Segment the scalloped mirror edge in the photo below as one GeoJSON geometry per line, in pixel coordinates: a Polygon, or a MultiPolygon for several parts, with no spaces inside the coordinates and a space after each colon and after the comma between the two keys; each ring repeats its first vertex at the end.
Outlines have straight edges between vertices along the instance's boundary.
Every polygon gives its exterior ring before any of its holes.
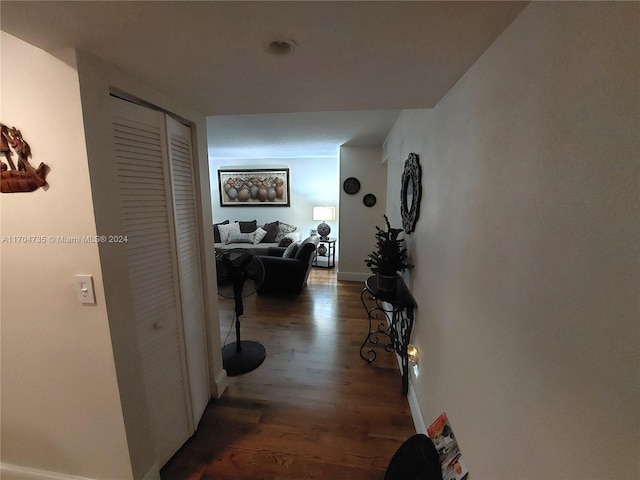
{"type": "Polygon", "coordinates": [[[422,190],[421,185],[421,168],[418,155],[414,153],[410,153],[404,165],[404,170],[402,175],[401,194],[401,213],[404,232],[410,234],[415,230],[415,226],[419,217],[422,190]]]}

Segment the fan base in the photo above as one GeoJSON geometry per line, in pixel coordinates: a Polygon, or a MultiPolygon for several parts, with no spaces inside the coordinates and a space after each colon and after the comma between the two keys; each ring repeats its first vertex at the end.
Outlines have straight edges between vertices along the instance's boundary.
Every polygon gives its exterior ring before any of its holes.
{"type": "Polygon", "coordinates": [[[223,366],[227,373],[227,376],[235,376],[247,373],[259,367],[263,362],[266,357],[266,351],[263,345],[254,341],[241,341],[241,351],[236,353],[236,342],[225,346],[222,351],[223,359],[223,366]]]}

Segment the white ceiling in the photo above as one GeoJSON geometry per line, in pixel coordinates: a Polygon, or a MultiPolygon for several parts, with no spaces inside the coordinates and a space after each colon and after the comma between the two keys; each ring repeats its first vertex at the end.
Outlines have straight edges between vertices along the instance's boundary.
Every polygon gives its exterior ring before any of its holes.
{"type": "Polygon", "coordinates": [[[527,4],[527,2],[433,1],[159,1],[111,1],[39,2],[2,0],[0,16],[2,30],[50,52],[71,46],[89,52],[143,80],[153,81],[160,88],[208,116],[228,116],[211,120],[214,154],[233,159],[240,155],[238,147],[262,150],[261,156],[292,156],[291,144],[298,144],[309,153],[317,143],[319,156],[343,142],[380,144],[388,131],[389,122],[400,109],[433,107],[527,4]],[[267,53],[268,42],[279,39],[293,39],[297,45],[292,55],[280,57],[267,53]],[[301,114],[305,112],[350,112],[331,115],[327,113],[301,114]],[[297,115],[265,115],[293,113],[297,115]]]}
{"type": "Polygon", "coordinates": [[[399,114],[400,110],[383,110],[376,111],[320,112],[224,116],[209,116],[207,121],[210,158],[218,161],[238,159],[274,159],[283,158],[320,157],[337,158],[340,146],[381,145],[399,114]]]}

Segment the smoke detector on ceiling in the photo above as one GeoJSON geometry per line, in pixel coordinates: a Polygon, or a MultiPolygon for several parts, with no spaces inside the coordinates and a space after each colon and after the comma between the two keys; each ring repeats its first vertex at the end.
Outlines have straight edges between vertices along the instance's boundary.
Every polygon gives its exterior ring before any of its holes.
{"type": "Polygon", "coordinates": [[[270,42],[267,46],[267,51],[271,54],[277,56],[286,56],[292,54],[294,50],[297,45],[295,41],[291,39],[279,39],[270,42]]]}

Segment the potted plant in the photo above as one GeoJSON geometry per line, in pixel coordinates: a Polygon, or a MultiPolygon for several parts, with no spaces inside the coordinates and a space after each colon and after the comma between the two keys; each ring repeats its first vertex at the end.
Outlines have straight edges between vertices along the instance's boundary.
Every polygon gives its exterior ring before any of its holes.
{"type": "Polygon", "coordinates": [[[403,229],[391,228],[388,217],[384,215],[386,226],[384,230],[376,225],[376,250],[369,255],[365,262],[374,274],[378,274],[378,287],[380,290],[393,291],[397,282],[398,273],[413,266],[408,263],[407,249],[404,246],[404,240],[398,238],[403,229]]]}

